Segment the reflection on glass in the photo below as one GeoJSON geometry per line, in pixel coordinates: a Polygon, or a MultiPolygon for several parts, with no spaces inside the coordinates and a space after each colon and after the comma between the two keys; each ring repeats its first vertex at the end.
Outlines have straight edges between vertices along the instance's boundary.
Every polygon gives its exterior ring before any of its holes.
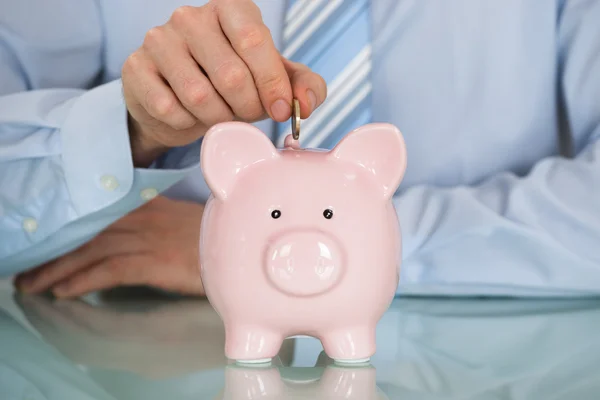
{"type": "Polygon", "coordinates": [[[377,333],[377,353],[368,365],[341,368],[325,356],[318,341],[308,338],[288,339],[272,365],[248,367],[232,364],[223,357],[224,335],[221,320],[207,302],[200,300],[146,300],[103,302],[93,305],[78,301],[56,301],[43,297],[16,297],[17,302],[34,331],[25,328],[9,313],[0,311],[0,399],[109,399],[114,400],[245,399],[351,399],[486,400],[490,399],[563,400],[597,399],[600,392],[600,342],[597,337],[600,326],[600,303],[592,300],[570,301],[480,301],[398,299],[380,322],[377,333]]]}
{"type": "Polygon", "coordinates": [[[225,387],[222,395],[217,397],[218,400],[330,400],[336,399],[359,400],[382,400],[388,398],[376,387],[376,371],[371,365],[365,365],[350,367],[335,366],[330,359],[326,366],[316,367],[278,367],[274,366],[250,367],[231,365],[225,368],[225,387]]]}

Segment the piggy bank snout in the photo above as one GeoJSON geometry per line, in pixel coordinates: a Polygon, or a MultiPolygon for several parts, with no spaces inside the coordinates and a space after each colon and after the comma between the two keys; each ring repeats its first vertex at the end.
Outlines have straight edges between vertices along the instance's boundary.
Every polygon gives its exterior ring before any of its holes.
{"type": "Polygon", "coordinates": [[[343,249],[336,239],[327,233],[309,230],[285,232],[275,237],[268,247],[266,255],[266,273],[271,283],[279,290],[289,295],[302,296],[309,296],[323,293],[335,286],[341,280],[345,267],[345,257],[343,249]]]}

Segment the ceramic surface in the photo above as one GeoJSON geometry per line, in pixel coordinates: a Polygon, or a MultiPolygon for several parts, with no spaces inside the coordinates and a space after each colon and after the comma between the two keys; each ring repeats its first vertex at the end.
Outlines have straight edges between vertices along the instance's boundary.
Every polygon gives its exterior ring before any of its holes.
{"type": "Polygon", "coordinates": [[[228,358],[244,362],[267,361],[275,356],[286,337],[301,334],[319,338],[329,356],[339,362],[363,362],[375,354],[375,326],[393,299],[398,284],[401,255],[401,239],[399,223],[391,198],[402,180],[406,167],[406,151],[403,137],[398,129],[388,124],[368,124],[351,132],[330,151],[300,148],[289,136],[283,149],[276,149],[265,134],[250,124],[232,122],[214,126],[203,139],[201,159],[203,173],[213,195],[206,205],[202,222],[200,252],[202,277],[208,298],[223,319],[226,329],[225,353],[228,358]]]}

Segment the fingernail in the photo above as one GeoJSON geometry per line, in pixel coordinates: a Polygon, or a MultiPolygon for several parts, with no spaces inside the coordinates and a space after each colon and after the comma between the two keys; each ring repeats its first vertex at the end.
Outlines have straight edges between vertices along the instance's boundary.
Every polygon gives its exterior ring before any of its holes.
{"type": "Polygon", "coordinates": [[[285,101],[279,98],[271,107],[271,113],[273,118],[278,121],[282,122],[289,118],[291,111],[291,106],[285,101]]]}
{"type": "Polygon", "coordinates": [[[314,91],[310,90],[307,90],[307,94],[309,101],[310,108],[311,112],[314,111],[315,107],[317,103],[316,95],[315,95],[314,91]]]}

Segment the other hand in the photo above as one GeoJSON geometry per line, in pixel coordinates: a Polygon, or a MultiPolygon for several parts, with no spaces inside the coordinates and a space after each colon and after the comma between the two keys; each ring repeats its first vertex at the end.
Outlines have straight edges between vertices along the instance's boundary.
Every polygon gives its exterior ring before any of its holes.
{"type": "Polygon", "coordinates": [[[116,222],[89,242],[70,253],[35,269],[16,276],[15,285],[22,291],[28,293],[38,293],[50,291],[57,297],[76,297],[95,291],[122,286],[132,286],[145,285],[186,295],[204,295],[204,290],[201,282],[199,260],[199,242],[200,222],[204,207],[200,204],[172,200],[159,196],[116,222]]]}
{"type": "Polygon", "coordinates": [[[296,97],[300,101],[302,118],[307,118],[326,98],[326,85],[324,79],[303,65],[288,61],[280,55],[275,46],[269,30],[263,22],[260,10],[252,0],[213,0],[200,7],[184,6],[176,9],[167,23],[149,30],[146,35],[142,46],[128,57],[122,68],[122,79],[126,104],[130,115],[130,134],[135,166],[147,166],[167,148],[189,144],[205,134],[208,129],[216,123],[234,120],[253,122],[269,117],[281,123],[290,117],[292,98],[296,97]]]}

